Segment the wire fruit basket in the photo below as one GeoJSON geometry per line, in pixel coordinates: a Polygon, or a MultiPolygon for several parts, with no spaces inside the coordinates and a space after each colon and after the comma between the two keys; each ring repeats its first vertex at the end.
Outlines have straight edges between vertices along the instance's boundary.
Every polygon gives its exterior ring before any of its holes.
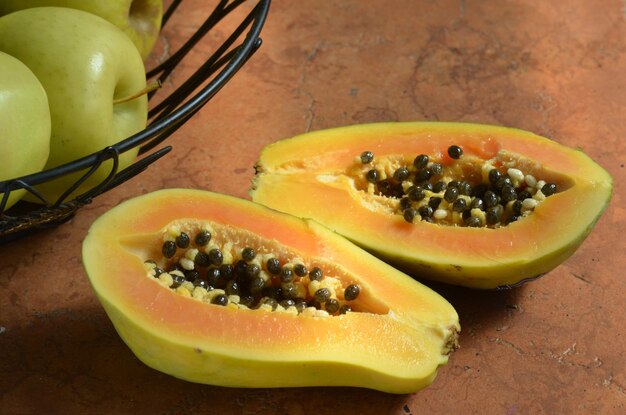
{"type": "MultiPolygon", "coordinates": [[[[115,144],[72,162],[37,173],[0,182],[0,245],[46,228],[54,227],[72,218],[81,207],[92,202],[94,198],[136,176],[171,150],[171,146],[158,147],[196,113],[227,83],[258,49],[262,42],[260,34],[269,9],[270,0],[257,0],[251,11],[245,15],[236,27],[213,51],[193,73],[177,85],[169,95],[154,103],[155,92],[148,94],[150,106],[148,116],[149,122],[145,129],[115,144]],[[84,172],[57,200],[48,200],[37,190],[35,186],[78,172],[84,172]],[[110,161],[112,166],[105,179],[74,198],[69,196],[104,163],[110,161]],[[5,213],[10,192],[23,189],[41,203],[19,202],[5,213]],[[134,148],[138,148],[138,157],[134,163],[123,169],[119,170],[119,155],[134,148]]],[[[183,59],[203,42],[211,31],[220,30],[219,25],[227,16],[232,15],[247,0],[220,0],[202,23],[180,48],[155,67],[147,71],[147,79],[164,83],[183,59]]],[[[165,26],[181,4],[183,0],[174,0],[164,13],[162,26],[165,26]]]]}

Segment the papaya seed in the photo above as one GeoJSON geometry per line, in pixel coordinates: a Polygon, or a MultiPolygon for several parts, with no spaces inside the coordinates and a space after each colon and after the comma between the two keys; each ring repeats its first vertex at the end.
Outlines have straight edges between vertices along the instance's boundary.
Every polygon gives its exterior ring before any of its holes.
{"type": "MultiPolygon", "coordinates": [[[[415,174],[415,181],[418,182],[424,182],[429,180],[432,176],[433,175],[431,170],[427,168],[426,168],[418,170],[415,174]]],[[[432,191],[432,186],[431,189],[432,191]]]]}
{"type": "Polygon", "coordinates": [[[498,198],[496,194],[492,191],[487,191],[483,197],[483,202],[485,207],[487,208],[495,206],[498,202],[498,198]]]}
{"type": "Polygon", "coordinates": [[[192,270],[184,274],[185,281],[186,280],[192,282],[196,281],[199,277],[199,272],[195,270],[192,270]]]}
{"type": "Polygon", "coordinates": [[[546,183],[545,185],[541,187],[541,191],[545,196],[549,196],[557,192],[557,188],[556,184],[552,183],[546,183]]]}
{"type": "Polygon", "coordinates": [[[214,248],[209,251],[208,255],[210,263],[216,265],[221,265],[223,261],[223,254],[220,249],[214,248]]]}
{"type": "Polygon", "coordinates": [[[288,266],[285,266],[281,268],[280,273],[280,277],[281,281],[285,283],[290,282],[293,280],[293,273],[292,269],[288,266]]]}
{"type": "Polygon", "coordinates": [[[207,289],[209,286],[208,282],[206,280],[198,278],[194,281],[193,282],[193,283],[195,287],[199,287],[207,289]]]}
{"type": "Polygon", "coordinates": [[[527,190],[522,190],[524,191],[519,192],[517,198],[518,200],[522,201],[529,198],[532,198],[532,194],[527,190]]]}
{"type": "Polygon", "coordinates": [[[322,303],[326,301],[330,298],[331,294],[330,290],[327,288],[320,288],[314,293],[314,297],[318,302],[322,303]]]}
{"type": "Polygon", "coordinates": [[[256,256],[256,253],[254,249],[250,247],[247,247],[243,249],[241,254],[243,259],[248,262],[253,260],[256,256]]]}
{"type": "Polygon", "coordinates": [[[226,306],[228,303],[228,298],[226,295],[222,294],[218,294],[217,296],[213,297],[213,299],[211,301],[212,304],[214,304],[222,306],[226,306]]]}
{"type": "Polygon", "coordinates": [[[175,242],[173,241],[165,241],[162,246],[162,252],[163,256],[167,258],[171,258],[175,255],[177,247],[175,242]]]}
{"type": "MultiPolygon", "coordinates": [[[[453,211],[458,212],[462,212],[466,209],[467,205],[467,203],[465,199],[456,199],[453,204],[453,211]]],[[[479,200],[481,199],[477,199],[475,200],[479,200]]]]}
{"type": "Polygon", "coordinates": [[[331,314],[332,314],[336,313],[340,309],[340,305],[339,301],[333,298],[330,298],[324,303],[324,307],[327,312],[331,314]]]}
{"type": "Polygon", "coordinates": [[[347,314],[347,313],[352,311],[352,309],[349,305],[345,304],[341,306],[339,310],[339,314],[347,314]]]}
{"type": "Polygon", "coordinates": [[[510,178],[508,176],[504,176],[499,179],[498,179],[494,185],[495,189],[499,191],[500,191],[506,186],[512,186],[512,182],[510,178]]]}
{"type": "Polygon", "coordinates": [[[448,148],[447,152],[449,156],[453,159],[458,159],[463,155],[463,151],[462,148],[456,145],[453,145],[448,148]]]}
{"type": "Polygon", "coordinates": [[[415,209],[411,208],[408,208],[403,211],[403,216],[406,222],[412,223],[414,219],[417,215],[417,211],[415,209]]]}
{"type": "Polygon", "coordinates": [[[366,177],[369,182],[373,183],[377,183],[379,175],[377,170],[373,169],[368,171],[366,177]]]}
{"type": "Polygon", "coordinates": [[[490,170],[488,175],[489,181],[492,185],[495,185],[497,182],[502,176],[502,173],[497,169],[495,168],[490,170]]]}
{"type": "Polygon", "coordinates": [[[278,258],[273,257],[273,258],[268,259],[266,265],[268,272],[275,275],[279,274],[281,270],[280,262],[278,258]]]}
{"type": "Polygon", "coordinates": [[[424,190],[433,191],[433,184],[429,182],[425,182],[423,181],[419,183],[419,186],[424,190]]]}
{"type": "Polygon", "coordinates": [[[425,195],[424,191],[421,187],[417,186],[414,186],[410,191],[408,194],[408,198],[413,201],[419,201],[423,199],[424,199],[425,195]]]}
{"type": "Polygon", "coordinates": [[[219,268],[211,267],[213,268],[209,268],[206,274],[206,279],[210,286],[217,286],[218,283],[221,276],[221,274],[219,268]]]}
{"type": "Polygon", "coordinates": [[[477,209],[484,210],[485,208],[484,203],[482,198],[477,198],[473,199],[470,205],[470,208],[473,209],[477,209]]]}
{"type": "Polygon", "coordinates": [[[456,187],[449,187],[445,192],[443,197],[447,202],[452,203],[456,200],[459,195],[459,189],[456,187]]]}
{"type": "Polygon", "coordinates": [[[433,176],[437,176],[442,174],[443,172],[443,166],[439,163],[432,163],[430,166],[430,170],[433,176]]]}
{"type": "Polygon", "coordinates": [[[182,285],[185,281],[185,278],[178,275],[174,275],[173,277],[172,275],[173,284],[172,282],[171,288],[177,288],[182,285]]]}
{"type": "Polygon", "coordinates": [[[196,266],[201,267],[206,267],[210,265],[211,264],[211,260],[207,253],[200,251],[195,255],[194,262],[196,266]]]}
{"type": "Polygon", "coordinates": [[[435,193],[439,193],[447,190],[447,186],[446,182],[442,181],[439,181],[433,185],[433,192],[435,193]]]}
{"type": "Polygon", "coordinates": [[[459,194],[461,195],[472,196],[474,192],[473,188],[472,188],[471,184],[466,181],[462,181],[458,183],[459,194]]]}
{"type": "Polygon", "coordinates": [[[361,153],[360,158],[360,159],[363,164],[368,164],[372,162],[374,158],[374,154],[370,151],[365,151],[361,153]]]}
{"type": "Polygon", "coordinates": [[[344,291],[344,297],[347,301],[351,301],[356,299],[360,293],[360,288],[358,285],[354,284],[350,284],[344,291]]]}
{"type": "Polygon", "coordinates": [[[323,274],[322,270],[318,267],[313,267],[309,273],[309,277],[311,281],[318,281],[322,280],[323,276],[323,274]]]}
{"type": "Polygon", "coordinates": [[[234,270],[232,264],[222,264],[219,266],[220,274],[221,278],[226,281],[228,281],[232,279],[234,270]]]}
{"type": "Polygon", "coordinates": [[[307,275],[308,271],[305,265],[301,264],[296,264],[293,268],[294,273],[298,276],[303,277],[307,275]]]}
{"type": "Polygon", "coordinates": [[[201,230],[195,237],[194,241],[197,246],[205,246],[210,242],[212,234],[207,230],[201,230]]]}
{"type": "Polygon", "coordinates": [[[431,217],[433,213],[433,209],[432,207],[428,205],[423,205],[425,206],[421,206],[418,210],[419,215],[423,218],[427,218],[431,217]]]}
{"type": "Polygon", "coordinates": [[[413,164],[416,169],[420,169],[425,168],[429,161],[429,159],[428,155],[422,154],[421,154],[415,157],[413,164]]]}
{"type": "Polygon", "coordinates": [[[502,201],[507,202],[512,201],[517,199],[517,193],[513,187],[514,186],[508,185],[506,185],[502,187],[501,191],[501,195],[502,201]]]}
{"type": "Polygon", "coordinates": [[[404,181],[405,180],[409,177],[409,171],[405,166],[398,168],[394,173],[393,177],[395,181],[400,182],[404,181]]]}
{"type": "Polygon", "coordinates": [[[500,220],[500,216],[498,210],[494,208],[496,207],[491,207],[486,210],[486,220],[487,224],[492,225],[496,224],[500,220]]]}
{"type": "Polygon", "coordinates": [[[175,238],[176,244],[179,248],[184,249],[188,247],[190,243],[190,238],[188,234],[184,232],[182,232],[175,238]]]}

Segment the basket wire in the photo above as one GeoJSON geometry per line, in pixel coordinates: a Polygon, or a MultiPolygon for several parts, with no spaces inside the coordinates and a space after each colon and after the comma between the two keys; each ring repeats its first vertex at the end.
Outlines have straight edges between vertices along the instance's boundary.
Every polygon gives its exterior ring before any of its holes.
{"type": "MultiPolygon", "coordinates": [[[[0,245],[43,229],[56,226],[72,218],[81,207],[92,202],[94,198],[136,176],[169,152],[173,147],[167,146],[154,150],[196,113],[227,83],[259,48],[262,42],[260,34],[268,12],[271,0],[257,0],[256,4],[233,31],[197,69],[171,93],[149,109],[147,128],[113,145],[69,163],[37,173],[0,182],[0,245]],[[34,186],[83,170],[86,172],[56,200],[47,200],[34,186]],[[110,171],[105,179],[88,190],[68,201],[69,196],[106,161],[112,161],[110,171]],[[4,213],[10,192],[24,189],[38,200],[40,204],[20,202],[4,213]],[[119,170],[119,155],[129,150],[139,147],[139,158],[125,169],[119,170]]],[[[146,73],[146,78],[164,82],[178,65],[211,30],[247,0],[220,0],[210,14],[187,41],[164,61],[146,73]]],[[[183,0],[174,0],[163,14],[164,27],[183,0]]],[[[150,92],[147,99],[152,100],[155,92],[150,92]]]]}

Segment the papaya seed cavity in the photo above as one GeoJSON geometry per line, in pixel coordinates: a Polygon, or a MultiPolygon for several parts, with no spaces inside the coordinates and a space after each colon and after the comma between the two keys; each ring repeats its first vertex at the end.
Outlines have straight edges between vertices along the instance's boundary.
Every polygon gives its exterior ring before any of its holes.
{"type": "Polygon", "coordinates": [[[144,263],[148,277],[155,279],[163,286],[177,293],[209,304],[234,308],[284,312],[289,314],[322,317],[344,314],[354,311],[362,286],[353,282],[330,264],[317,260],[304,261],[300,256],[289,252],[274,252],[258,239],[241,237],[234,229],[229,232],[215,232],[210,224],[193,223],[171,224],[162,234],[157,242],[159,246],[152,251],[156,257],[144,259],[144,263]]]}
{"type": "Polygon", "coordinates": [[[548,182],[524,171],[524,167],[516,164],[516,160],[504,160],[499,158],[484,160],[478,157],[464,155],[462,146],[450,145],[446,152],[449,160],[439,159],[434,155],[420,154],[410,161],[387,156],[376,159],[374,153],[368,150],[362,152],[349,174],[354,177],[358,189],[370,194],[397,201],[392,206],[393,212],[403,217],[406,222],[427,222],[443,225],[490,228],[506,226],[532,214],[535,208],[548,197],[563,190],[557,183],[548,182]]]}

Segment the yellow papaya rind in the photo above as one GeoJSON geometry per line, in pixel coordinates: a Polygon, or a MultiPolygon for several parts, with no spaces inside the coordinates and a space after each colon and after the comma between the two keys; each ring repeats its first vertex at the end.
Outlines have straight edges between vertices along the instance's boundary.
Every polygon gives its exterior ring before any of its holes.
{"type": "Polygon", "coordinates": [[[298,219],[243,200],[202,191],[177,189],[156,192],[127,201],[106,213],[93,224],[83,244],[83,262],[93,288],[120,336],[141,361],[156,369],[185,380],[224,386],[249,387],[269,387],[335,385],[365,387],[393,393],[411,393],[431,383],[439,366],[447,362],[449,352],[455,347],[459,329],[458,316],[450,304],[437,294],[313,221],[298,219]],[[359,276],[365,303],[369,294],[377,305],[376,313],[355,312],[344,315],[321,318],[215,306],[178,295],[146,277],[142,254],[129,241],[153,238],[171,223],[182,218],[240,226],[269,239],[273,238],[284,244],[288,243],[310,256],[333,259],[349,273],[359,276]]]}
{"type": "Polygon", "coordinates": [[[407,122],[365,124],[307,133],[271,144],[262,151],[250,195],[254,201],[297,216],[315,219],[379,257],[416,276],[476,288],[509,287],[547,273],[571,256],[585,239],[608,204],[612,191],[612,177],[582,151],[568,148],[553,141],[522,130],[494,126],[460,123],[407,122]],[[407,223],[401,216],[371,207],[363,193],[345,173],[362,150],[368,150],[379,156],[406,154],[414,156],[421,153],[438,156],[452,144],[463,145],[465,154],[474,154],[488,159],[499,154],[524,158],[542,174],[562,181],[565,190],[546,198],[530,217],[497,229],[442,226],[425,223],[407,223]]]}

